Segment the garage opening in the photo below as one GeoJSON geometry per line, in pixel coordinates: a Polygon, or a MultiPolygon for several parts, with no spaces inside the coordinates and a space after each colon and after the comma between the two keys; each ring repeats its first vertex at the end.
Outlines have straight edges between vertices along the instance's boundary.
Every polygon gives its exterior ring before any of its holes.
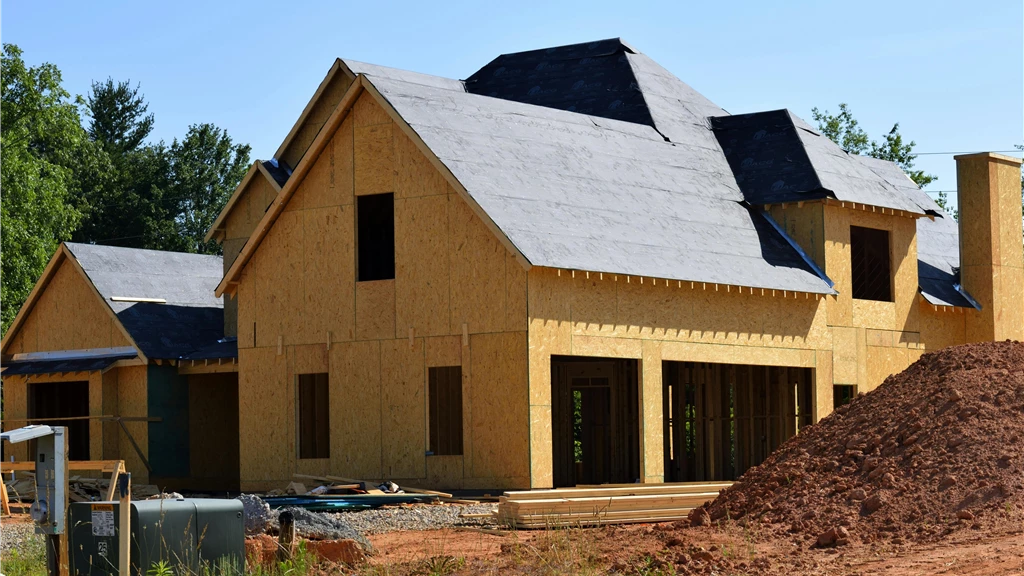
{"type": "Polygon", "coordinates": [[[240,468],[239,414],[238,373],[227,373],[188,375],[188,417],[189,461],[190,477],[183,487],[195,490],[218,491],[232,491],[239,490],[240,468]]]}
{"type": "Polygon", "coordinates": [[[639,398],[638,364],[637,360],[552,356],[553,481],[556,488],[580,484],[621,483],[635,482],[640,477],[639,458],[639,398]]]}
{"type": "Polygon", "coordinates": [[[664,446],[666,481],[712,481],[735,480],[749,468],[762,463],[773,450],[813,421],[813,375],[810,368],[799,368],[667,361],[663,364],[664,446]]]}
{"type": "MultiPolygon", "coordinates": [[[[90,460],[89,420],[85,418],[89,416],[89,381],[73,381],[71,382],[39,382],[29,384],[28,416],[34,423],[67,427],[66,441],[68,445],[68,457],[72,460],[90,460]]],[[[34,453],[34,447],[30,447],[30,453],[34,453]]]]}

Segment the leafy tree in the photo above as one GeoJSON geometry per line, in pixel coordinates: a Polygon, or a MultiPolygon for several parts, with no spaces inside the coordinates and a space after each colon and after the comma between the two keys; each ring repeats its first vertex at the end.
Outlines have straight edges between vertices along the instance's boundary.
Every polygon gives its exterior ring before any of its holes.
{"type": "Polygon", "coordinates": [[[3,200],[0,204],[0,278],[0,317],[4,333],[60,242],[69,238],[80,218],[80,213],[71,203],[76,178],[75,167],[80,155],[94,159],[75,104],[62,86],[61,72],[54,64],[45,63],[35,67],[26,67],[22,57],[22,52],[16,45],[4,43],[0,60],[0,185],[3,191],[3,200]]]}
{"type": "Polygon", "coordinates": [[[152,131],[155,122],[153,114],[147,114],[148,108],[143,96],[139,94],[139,85],[132,89],[130,81],[115,83],[111,77],[103,82],[92,82],[92,92],[87,99],[87,109],[91,120],[88,131],[91,139],[101,143],[108,152],[122,154],[137,150],[152,131]]]}
{"type": "Polygon", "coordinates": [[[104,82],[94,82],[87,103],[90,137],[107,155],[110,162],[82,178],[81,203],[86,216],[75,236],[77,241],[162,250],[210,253],[220,253],[220,245],[203,241],[205,233],[245,173],[249,163],[249,145],[234,145],[226,132],[210,124],[193,125],[180,143],[176,138],[169,147],[162,142],[146,145],[145,140],[152,130],[154,118],[137,86],[109,79],[104,82]]]}
{"type": "Polygon", "coordinates": [[[834,115],[816,108],[812,108],[812,117],[817,122],[819,130],[827,137],[849,152],[856,154],[863,154],[896,163],[920,188],[936,180],[936,176],[914,169],[914,161],[917,157],[913,153],[914,141],[904,142],[897,122],[883,138],[881,142],[871,140],[853,116],[847,104],[841,102],[838,114],[834,115]]]}
{"type": "Polygon", "coordinates": [[[168,201],[172,207],[173,239],[167,243],[167,249],[190,252],[219,254],[221,250],[220,244],[204,241],[205,234],[246,172],[249,166],[250,145],[234,144],[228,133],[212,124],[191,125],[183,141],[174,140],[168,152],[170,169],[168,188],[168,201]]]}

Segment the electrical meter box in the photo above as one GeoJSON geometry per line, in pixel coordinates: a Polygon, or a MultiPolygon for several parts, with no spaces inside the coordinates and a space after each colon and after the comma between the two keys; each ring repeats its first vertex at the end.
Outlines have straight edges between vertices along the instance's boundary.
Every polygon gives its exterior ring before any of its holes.
{"type": "MultiPolygon", "coordinates": [[[[145,576],[157,563],[164,562],[177,574],[186,573],[201,574],[200,568],[216,574],[243,574],[245,561],[243,508],[241,501],[225,499],[165,499],[130,502],[130,556],[131,576],[145,576]]],[[[73,502],[70,507],[68,520],[69,572],[71,576],[118,576],[119,556],[119,502],[73,502]]]]}

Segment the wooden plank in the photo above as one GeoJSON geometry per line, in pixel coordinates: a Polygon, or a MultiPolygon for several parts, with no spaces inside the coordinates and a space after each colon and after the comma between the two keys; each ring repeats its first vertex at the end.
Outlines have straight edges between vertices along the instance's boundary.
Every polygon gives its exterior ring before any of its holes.
{"type": "Polygon", "coordinates": [[[6,515],[10,515],[11,513],[6,485],[2,482],[0,482],[0,512],[6,515]]]}
{"type": "MultiPolygon", "coordinates": [[[[123,462],[119,460],[104,460],[100,461],[69,461],[68,466],[69,470],[99,471],[104,472],[111,472],[123,462]]],[[[15,471],[35,471],[35,462],[1,462],[0,467],[4,472],[15,471]]]]}

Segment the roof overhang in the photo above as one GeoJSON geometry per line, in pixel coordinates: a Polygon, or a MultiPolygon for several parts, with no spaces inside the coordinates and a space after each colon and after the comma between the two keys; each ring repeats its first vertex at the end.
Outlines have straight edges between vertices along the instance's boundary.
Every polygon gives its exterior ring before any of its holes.
{"type": "Polygon", "coordinates": [[[12,339],[22,326],[62,263],[69,262],[80,275],[96,298],[100,300],[116,327],[120,330],[144,364],[149,360],[119,319],[110,304],[100,293],[84,269],[65,244],[62,242],[52,257],[10,326],[0,342],[0,355],[5,355],[12,339]]]}
{"type": "MultiPolygon", "coordinates": [[[[268,209],[216,289],[215,294],[218,298],[226,293],[234,296],[241,272],[311,168],[330,139],[350,112],[358,97],[364,92],[368,93],[388,114],[400,129],[408,136],[431,163],[445,178],[504,246],[513,254],[524,269],[529,270],[531,264],[470,195],[462,184],[430,149],[380,92],[373,85],[365,74],[359,74],[334,109],[286,183],[268,209]]],[[[343,65],[339,59],[339,66],[343,65]]]]}
{"type": "Polygon", "coordinates": [[[265,167],[262,161],[256,160],[243,178],[206,234],[205,241],[215,240],[221,243],[224,239],[227,218],[253,179],[262,176],[274,189],[279,194],[282,188],[265,167]]]}
{"type": "Polygon", "coordinates": [[[55,374],[85,372],[104,371],[119,361],[139,360],[138,364],[142,363],[135,348],[131,346],[122,347],[78,350],[69,350],[16,354],[3,362],[1,369],[4,376],[21,375],[55,374]]]}

